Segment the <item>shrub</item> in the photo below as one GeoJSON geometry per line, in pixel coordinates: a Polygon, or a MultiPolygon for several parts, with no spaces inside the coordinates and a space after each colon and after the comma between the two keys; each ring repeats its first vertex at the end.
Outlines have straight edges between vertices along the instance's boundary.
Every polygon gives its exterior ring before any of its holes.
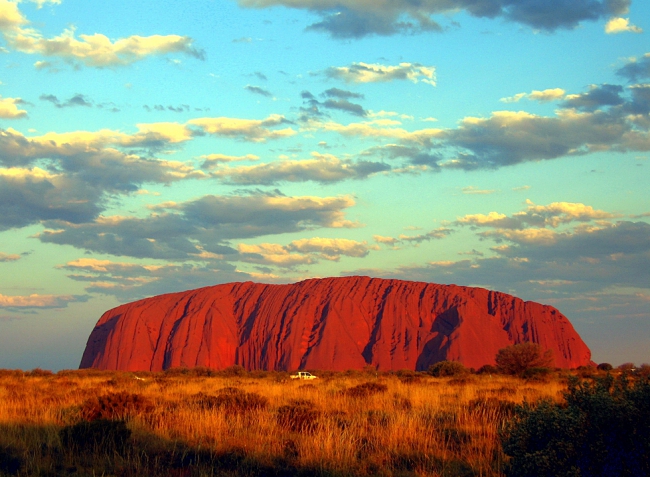
{"type": "Polygon", "coordinates": [[[201,393],[195,394],[193,398],[201,408],[208,410],[217,409],[222,409],[227,412],[241,414],[251,411],[265,409],[268,405],[268,399],[256,393],[249,393],[234,387],[228,387],[220,390],[218,396],[212,396],[201,393]]]}
{"type": "Polygon", "coordinates": [[[482,375],[487,374],[498,374],[499,372],[499,368],[495,367],[497,366],[487,364],[481,367],[477,370],[476,374],[482,375]]]}
{"type": "Polygon", "coordinates": [[[20,471],[24,464],[23,458],[21,458],[16,450],[10,447],[6,448],[4,447],[0,447],[0,475],[18,475],[20,471]]]}
{"type": "Polygon", "coordinates": [[[625,375],[615,379],[609,375],[591,382],[579,382],[577,378],[571,378],[563,405],[544,400],[536,406],[525,404],[517,407],[515,419],[508,424],[501,435],[504,453],[511,457],[505,469],[506,476],[618,476],[650,475],[650,382],[644,378],[632,384],[625,375]]]}
{"type": "Polygon", "coordinates": [[[386,384],[371,382],[368,382],[355,386],[344,391],[345,394],[349,396],[359,398],[363,398],[382,393],[386,392],[388,388],[386,384]]]}
{"type": "Polygon", "coordinates": [[[75,453],[82,451],[86,451],[95,452],[100,450],[109,454],[115,452],[122,453],[125,449],[131,434],[124,421],[120,420],[115,421],[100,419],[90,422],[83,421],[73,425],[64,427],[59,434],[63,447],[75,453]]]}
{"type": "Polygon", "coordinates": [[[626,363],[624,363],[618,366],[617,369],[623,371],[631,371],[635,369],[635,367],[634,363],[628,362],[626,363]]]}
{"type": "Polygon", "coordinates": [[[523,378],[535,381],[535,380],[539,381],[543,381],[548,378],[552,371],[550,368],[544,367],[532,367],[525,370],[522,375],[523,378]]]}
{"type": "Polygon", "coordinates": [[[276,418],[279,425],[284,428],[294,432],[307,433],[312,432],[316,429],[321,413],[316,407],[313,402],[304,400],[293,400],[288,404],[278,408],[276,418]]]}
{"type": "Polygon", "coordinates": [[[81,418],[87,421],[92,421],[100,419],[113,419],[122,420],[137,414],[151,411],[153,408],[152,404],[145,398],[137,394],[133,394],[125,392],[119,392],[91,398],[84,402],[81,407],[80,412],[81,418]]]}
{"type": "Polygon", "coordinates": [[[427,372],[431,375],[435,377],[461,376],[467,374],[469,371],[462,363],[453,361],[441,361],[429,367],[427,372]]]}
{"type": "Polygon", "coordinates": [[[610,371],[614,368],[613,367],[610,363],[608,363],[604,362],[606,363],[601,363],[597,365],[597,369],[603,371],[610,371]]]}
{"type": "Polygon", "coordinates": [[[553,362],[552,351],[550,350],[543,351],[543,348],[538,344],[528,342],[509,346],[498,351],[496,358],[496,364],[500,371],[506,374],[517,375],[522,375],[528,368],[547,368],[552,366],[553,362]]]}

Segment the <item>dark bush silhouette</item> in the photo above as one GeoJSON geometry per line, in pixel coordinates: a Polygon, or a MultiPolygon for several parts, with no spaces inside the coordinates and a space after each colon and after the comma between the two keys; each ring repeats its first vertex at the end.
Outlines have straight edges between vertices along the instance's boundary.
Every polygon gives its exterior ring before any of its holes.
{"type": "Polygon", "coordinates": [[[431,375],[435,377],[461,376],[469,373],[469,371],[462,363],[453,361],[441,361],[430,366],[427,372],[431,375]]]}
{"type": "Polygon", "coordinates": [[[579,382],[578,378],[572,378],[569,383],[569,389],[565,396],[566,403],[558,404],[548,401],[543,401],[537,405],[526,404],[517,407],[515,419],[508,424],[501,436],[504,451],[510,458],[505,470],[505,476],[549,477],[554,476],[650,476],[650,382],[644,378],[632,383],[626,375],[615,378],[610,375],[592,381],[579,382]]]}
{"type": "Polygon", "coordinates": [[[16,450],[10,447],[0,447],[0,475],[18,475],[20,471],[24,464],[23,459],[21,458],[16,450]]]}
{"type": "Polygon", "coordinates": [[[603,371],[610,371],[614,368],[613,367],[610,363],[601,363],[597,365],[597,369],[603,371]]]}
{"type": "Polygon", "coordinates": [[[547,349],[545,352],[539,344],[528,342],[509,346],[498,351],[496,358],[496,365],[502,373],[514,375],[521,375],[527,370],[531,368],[548,368],[552,366],[553,362],[552,351],[547,349]]]}
{"type": "Polygon", "coordinates": [[[133,394],[125,392],[111,393],[102,396],[90,398],[82,404],[80,411],[81,418],[87,421],[92,421],[100,419],[117,420],[123,420],[138,414],[148,412],[153,409],[153,405],[145,398],[137,394],[133,394]]]}
{"type": "Polygon", "coordinates": [[[345,394],[352,397],[361,398],[369,397],[369,396],[386,392],[388,388],[386,384],[371,382],[368,382],[355,386],[344,391],[345,394]]]}
{"type": "Polygon", "coordinates": [[[83,421],[73,425],[64,427],[59,434],[63,447],[75,453],[80,452],[104,452],[111,455],[114,452],[123,453],[131,435],[131,431],[127,427],[125,421],[121,420],[111,420],[99,419],[91,422],[83,421]]]}
{"type": "Polygon", "coordinates": [[[305,400],[293,400],[288,404],[280,407],[277,411],[277,422],[280,426],[293,432],[308,433],[312,432],[317,428],[321,413],[316,407],[313,402],[305,400]]]}

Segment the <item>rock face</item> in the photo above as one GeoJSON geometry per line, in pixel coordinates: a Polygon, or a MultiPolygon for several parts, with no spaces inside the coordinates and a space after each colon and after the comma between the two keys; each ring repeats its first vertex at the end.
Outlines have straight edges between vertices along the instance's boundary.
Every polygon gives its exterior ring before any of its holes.
{"type": "Polygon", "coordinates": [[[90,336],[79,367],[131,371],[141,370],[160,371],[168,368],[204,366],[217,369],[240,365],[247,369],[274,370],[321,369],[336,370],[359,369],[369,365],[381,370],[425,370],[432,364],[442,360],[458,361],[471,368],[493,363],[498,350],[509,345],[529,341],[553,351],[556,366],[566,368],[589,364],[591,353],[565,316],[554,308],[486,289],[364,277],[313,279],[290,285],[274,285],[251,283],[232,283],[154,297],[123,305],[103,314],[90,336]]]}

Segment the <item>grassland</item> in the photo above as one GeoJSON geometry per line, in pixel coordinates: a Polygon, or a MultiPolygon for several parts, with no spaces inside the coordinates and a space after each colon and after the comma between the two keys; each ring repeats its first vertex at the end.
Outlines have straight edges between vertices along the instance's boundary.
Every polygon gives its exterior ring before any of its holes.
{"type": "Polygon", "coordinates": [[[517,404],[545,399],[560,402],[566,387],[566,372],[534,381],[502,375],[467,375],[460,378],[435,378],[423,373],[406,372],[385,374],[372,372],[320,373],[320,379],[309,382],[289,380],[287,373],[248,373],[236,368],[218,374],[200,369],[158,373],[124,373],[89,371],[40,372],[0,371],[0,475],[51,476],[59,475],[120,476],[174,475],[179,476],[210,475],[243,476],[263,475],[380,476],[501,476],[504,458],[497,435],[517,404]]]}

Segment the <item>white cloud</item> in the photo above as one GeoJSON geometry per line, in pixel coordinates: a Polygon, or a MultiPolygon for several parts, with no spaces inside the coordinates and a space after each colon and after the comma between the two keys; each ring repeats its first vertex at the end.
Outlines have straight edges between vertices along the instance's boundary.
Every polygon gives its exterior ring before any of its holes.
{"type": "Polygon", "coordinates": [[[347,82],[360,83],[364,83],[387,82],[395,80],[409,80],[415,83],[421,82],[436,86],[436,67],[426,66],[416,63],[401,63],[396,66],[391,66],[358,62],[346,67],[333,67],[329,68],[325,71],[325,75],[334,78],[341,79],[347,82]]]}
{"type": "MultiPolygon", "coordinates": [[[[9,47],[19,52],[57,58],[90,67],[104,68],[128,65],[152,55],[163,55],[171,53],[181,53],[202,59],[204,54],[193,46],[193,41],[190,37],[175,35],[159,35],[143,36],[135,35],[113,41],[103,34],[97,33],[90,35],[83,34],[76,36],[74,27],[66,29],[61,35],[51,38],[46,38],[37,30],[27,26],[29,22],[18,8],[18,3],[10,0],[0,0],[0,31],[9,47]]],[[[40,61],[35,64],[36,68],[53,67],[52,62],[40,61]]],[[[46,3],[59,4],[59,0],[35,0],[39,7],[46,3]]]]}
{"type": "Polygon", "coordinates": [[[499,99],[501,102],[510,103],[519,102],[520,100],[525,98],[531,100],[542,102],[548,102],[558,100],[563,98],[566,92],[560,88],[551,88],[553,89],[538,90],[534,90],[530,93],[519,93],[513,96],[499,99]]]}
{"type": "Polygon", "coordinates": [[[4,98],[0,97],[0,118],[9,119],[21,118],[27,116],[27,111],[19,109],[18,107],[23,101],[19,98],[4,98]]]}
{"type": "Polygon", "coordinates": [[[608,34],[616,34],[625,32],[638,33],[642,33],[643,29],[634,25],[629,23],[629,18],[616,17],[609,20],[605,26],[605,32],[608,34]]]}

